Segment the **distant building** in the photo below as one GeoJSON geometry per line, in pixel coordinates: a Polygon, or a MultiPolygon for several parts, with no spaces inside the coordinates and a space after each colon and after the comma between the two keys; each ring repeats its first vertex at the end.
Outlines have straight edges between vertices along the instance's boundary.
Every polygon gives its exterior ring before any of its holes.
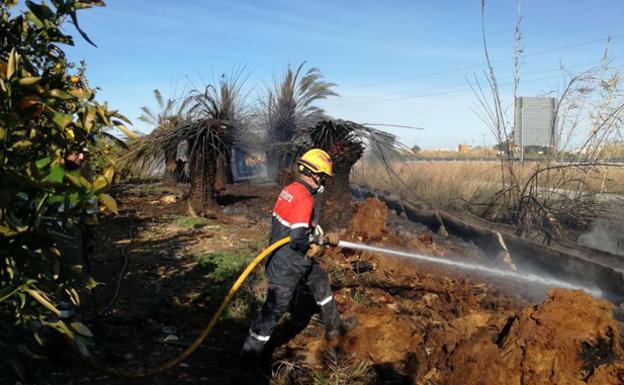
{"type": "Polygon", "coordinates": [[[557,144],[554,130],[555,122],[555,98],[551,97],[517,97],[515,101],[514,126],[514,144],[519,146],[521,159],[523,158],[524,150],[530,146],[537,146],[555,148],[557,144]]]}
{"type": "Polygon", "coordinates": [[[472,148],[472,146],[468,144],[459,144],[458,146],[458,150],[456,150],[460,153],[469,153],[472,148]]]}

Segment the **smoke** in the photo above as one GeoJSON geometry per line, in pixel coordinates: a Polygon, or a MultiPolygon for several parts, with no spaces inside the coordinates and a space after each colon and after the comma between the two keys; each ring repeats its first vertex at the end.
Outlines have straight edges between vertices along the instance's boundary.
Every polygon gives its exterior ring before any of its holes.
{"type": "Polygon", "coordinates": [[[619,200],[610,205],[609,214],[606,218],[599,218],[593,221],[590,231],[581,235],[578,239],[579,243],[585,246],[612,253],[613,254],[624,256],[624,222],[622,219],[624,216],[624,202],[619,200]]]}

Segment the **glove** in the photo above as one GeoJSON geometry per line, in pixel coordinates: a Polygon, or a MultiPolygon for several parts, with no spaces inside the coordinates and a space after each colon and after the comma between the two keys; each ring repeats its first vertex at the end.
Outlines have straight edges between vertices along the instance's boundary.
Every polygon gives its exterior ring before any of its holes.
{"type": "Polygon", "coordinates": [[[319,257],[322,252],[323,249],[322,246],[312,243],[314,244],[311,244],[309,249],[306,254],[307,257],[314,258],[319,257]]]}
{"type": "Polygon", "coordinates": [[[310,243],[314,244],[321,245],[324,243],[324,232],[321,226],[317,224],[314,228],[312,234],[311,233],[310,243]]]}
{"type": "Polygon", "coordinates": [[[340,240],[339,235],[335,233],[329,233],[325,235],[325,240],[328,245],[333,246],[337,246],[340,240]]]}

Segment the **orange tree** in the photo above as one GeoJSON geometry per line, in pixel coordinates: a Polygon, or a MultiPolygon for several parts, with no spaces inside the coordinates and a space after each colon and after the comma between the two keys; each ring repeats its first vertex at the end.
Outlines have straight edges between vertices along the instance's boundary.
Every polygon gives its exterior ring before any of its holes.
{"type": "Polygon", "coordinates": [[[107,129],[118,128],[130,135],[123,122],[127,120],[115,111],[109,111],[106,104],[98,103],[84,76],[84,68],[78,68],[67,60],[62,46],[73,45],[72,37],[64,33],[62,27],[69,19],[84,38],[91,43],[79,26],[75,11],[104,4],[98,1],[55,0],[39,3],[26,1],[24,10],[17,9],[17,1],[1,0],[0,5],[0,180],[2,184],[0,191],[0,348],[3,353],[1,360],[8,360],[19,373],[19,354],[31,352],[33,345],[44,343],[39,333],[42,327],[57,329],[83,350],[90,332],[83,324],[64,322],[59,316],[58,304],[61,299],[71,301],[77,306],[80,300],[76,289],[94,282],[82,272],[81,264],[67,258],[60,244],[67,240],[73,220],[84,213],[87,203],[97,200],[112,211],[116,211],[115,201],[105,192],[113,177],[112,161],[89,179],[79,171],[66,168],[63,160],[66,155],[92,145],[89,137],[108,135],[107,129]]]}

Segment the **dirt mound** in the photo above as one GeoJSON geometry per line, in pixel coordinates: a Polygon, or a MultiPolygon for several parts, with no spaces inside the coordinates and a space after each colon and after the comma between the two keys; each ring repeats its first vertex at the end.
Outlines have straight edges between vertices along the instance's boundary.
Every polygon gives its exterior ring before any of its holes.
{"type": "Polygon", "coordinates": [[[349,224],[347,232],[347,236],[352,239],[363,240],[367,240],[379,237],[383,234],[385,227],[388,214],[387,208],[383,202],[375,198],[368,198],[363,202],[356,205],[356,210],[349,224]]]}
{"type": "MultiPolygon", "coordinates": [[[[446,384],[452,385],[477,384],[483,385],[506,384],[624,384],[624,353],[621,343],[619,323],[612,318],[612,304],[603,300],[595,300],[581,291],[551,290],[546,300],[539,306],[528,305],[520,296],[512,295],[474,277],[445,267],[418,264],[404,259],[331,248],[325,253],[324,266],[330,273],[337,304],[344,315],[355,315],[360,322],[357,328],[339,340],[334,348],[345,356],[363,362],[368,362],[375,374],[377,383],[446,384]]],[[[358,205],[345,237],[351,240],[417,251],[432,256],[459,256],[488,261],[469,245],[451,237],[443,239],[425,230],[407,231],[393,224],[386,226],[388,211],[383,203],[375,199],[369,199],[358,205]]],[[[319,373],[333,370],[322,361],[331,347],[318,340],[322,334],[322,324],[309,327],[275,357],[288,360],[298,356],[307,358],[297,361],[319,373]]]]}
{"type": "Polygon", "coordinates": [[[581,291],[568,291],[561,289],[552,289],[547,300],[539,306],[527,308],[496,331],[484,329],[474,335],[470,340],[456,348],[449,357],[448,364],[452,369],[444,382],[451,385],[476,384],[594,384],[613,385],[624,383],[624,354],[621,344],[618,324],[612,317],[612,306],[608,301],[594,299],[581,291]]]}

